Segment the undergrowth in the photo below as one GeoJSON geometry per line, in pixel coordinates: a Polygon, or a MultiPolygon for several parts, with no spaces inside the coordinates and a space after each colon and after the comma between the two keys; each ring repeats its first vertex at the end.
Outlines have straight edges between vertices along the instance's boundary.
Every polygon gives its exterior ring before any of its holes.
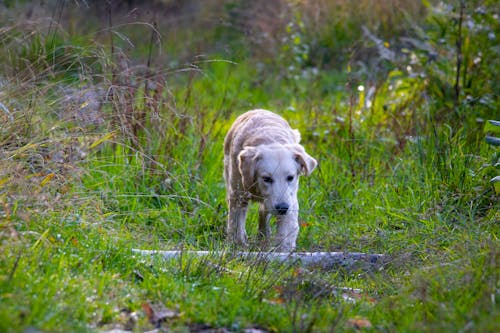
{"type": "MultiPolygon", "coordinates": [[[[488,180],[498,174],[493,148],[483,142],[483,121],[497,117],[498,99],[497,20],[494,1],[443,3],[400,1],[377,5],[372,14],[366,0],[357,11],[346,1],[307,3],[288,1],[248,4],[238,1],[212,1],[197,8],[172,4],[145,4],[130,12],[111,2],[78,8],[64,2],[49,1],[47,7],[36,5],[41,17],[34,16],[29,3],[4,4],[8,10],[2,13],[0,90],[0,332],[108,331],[114,328],[132,331],[195,331],[223,329],[240,332],[251,328],[274,332],[299,332],[372,330],[383,331],[470,331],[493,332],[498,330],[498,197],[488,180]],[[326,270],[235,258],[224,237],[227,210],[222,172],[222,141],[233,119],[251,108],[266,108],[280,113],[301,131],[305,148],[320,164],[311,177],[301,179],[299,251],[342,251],[386,254],[386,261],[379,266],[341,266],[326,270]],[[205,258],[180,257],[171,261],[132,253],[132,248],[221,251],[205,258]],[[279,19],[269,20],[268,14],[249,20],[261,4],[279,19]],[[192,30],[170,13],[192,15],[192,30]],[[171,19],[163,21],[145,15],[149,7],[171,19]],[[78,31],[82,18],[74,12],[85,9],[89,22],[78,31]],[[220,25],[212,19],[221,8],[220,25]],[[104,26],[92,33],[97,21],[104,26]]],[[[257,233],[256,207],[251,208],[248,224],[251,241],[257,233]]]]}

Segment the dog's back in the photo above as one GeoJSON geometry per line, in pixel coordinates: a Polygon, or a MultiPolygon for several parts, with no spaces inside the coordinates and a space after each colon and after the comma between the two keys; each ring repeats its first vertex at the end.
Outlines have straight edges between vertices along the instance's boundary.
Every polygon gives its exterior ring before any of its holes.
{"type": "Polygon", "coordinates": [[[245,113],[237,118],[225,138],[224,151],[224,155],[232,155],[240,151],[247,146],[253,147],[264,144],[280,143],[281,144],[292,144],[300,142],[300,132],[291,128],[286,120],[276,114],[266,110],[257,109],[245,113]]]}

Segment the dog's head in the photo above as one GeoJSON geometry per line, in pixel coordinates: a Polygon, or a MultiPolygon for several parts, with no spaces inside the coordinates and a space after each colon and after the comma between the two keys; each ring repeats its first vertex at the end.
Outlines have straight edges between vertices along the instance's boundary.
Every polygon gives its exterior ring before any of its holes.
{"type": "Polygon", "coordinates": [[[255,147],[245,147],[240,153],[238,157],[240,175],[241,173],[244,189],[253,193],[261,199],[267,211],[275,215],[284,215],[293,209],[297,209],[297,201],[298,179],[300,175],[309,175],[317,165],[316,160],[306,153],[303,147],[298,144],[288,144],[286,145],[276,144],[270,145],[263,145],[255,147]]]}

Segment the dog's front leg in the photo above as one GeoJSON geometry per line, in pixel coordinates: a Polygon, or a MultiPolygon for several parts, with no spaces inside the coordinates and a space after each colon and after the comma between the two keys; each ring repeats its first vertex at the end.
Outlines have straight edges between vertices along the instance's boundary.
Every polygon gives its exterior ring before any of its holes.
{"type": "Polygon", "coordinates": [[[267,210],[264,204],[262,202],[259,206],[259,236],[260,240],[264,243],[262,245],[266,247],[268,246],[268,242],[270,238],[271,234],[271,230],[269,222],[271,217],[271,215],[267,210]]]}
{"type": "Polygon", "coordinates": [[[229,200],[229,213],[227,227],[227,233],[229,238],[232,242],[241,246],[247,246],[247,237],[245,225],[248,207],[248,202],[242,202],[238,200],[229,200]]]}
{"type": "Polygon", "coordinates": [[[290,252],[295,250],[296,245],[296,241],[298,234],[299,230],[298,217],[298,210],[293,210],[286,214],[287,215],[277,216],[277,230],[275,240],[276,251],[281,252],[290,252]]]}

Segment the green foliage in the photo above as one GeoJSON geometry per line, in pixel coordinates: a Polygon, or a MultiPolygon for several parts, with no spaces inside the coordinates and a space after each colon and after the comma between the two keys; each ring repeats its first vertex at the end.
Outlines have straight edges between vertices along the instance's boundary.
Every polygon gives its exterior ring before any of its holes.
{"type": "MultiPolygon", "coordinates": [[[[489,32],[497,33],[493,1],[467,2],[463,12],[462,33],[458,33],[458,8],[426,3],[427,13],[412,1],[396,1],[407,15],[382,2],[363,1],[356,5],[341,1],[320,2],[273,1],[265,15],[253,15],[259,6],[237,1],[210,2],[206,7],[169,7],[169,13],[192,15],[194,23],[178,23],[174,32],[163,21],[131,26],[116,24],[106,36],[58,32],[45,33],[8,19],[0,36],[6,46],[0,53],[2,68],[0,100],[0,332],[39,330],[52,332],[125,330],[149,331],[160,325],[162,330],[195,331],[204,327],[237,331],[258,327],[271,332],[355,331],[359,322],[381,331],[498,331],[498,198],[488,182],[498,171],[498,154],[484,143],[484,135],[498,137],[498,121],[486,121],[483,133],[475,118],[493,118],[498,107],[494,49],[489,32]],[[222,142],[232,120],[247,109],[268,108],[285,116],[302,134],[302,142],[320,164],[311,177],[301,179],[299,250],[385,253],[389,262],[375,269],[339,267],[329,270],[308,270],[292,265],[234,259],[224,237],[226,209],[222,167],[222,142]],[[203,258],[185,257],[169,261],[132,254],[131,248],[215,250],[224,253],[203,258]],[[150,320],[146,307],[159,302],[174,314],[160,323],[150,320]],[[456,95],[456,37],[462,36],[462,61],[456,95]],[[223,26],[202,20],[224,7],[223,26]],[[186,50],[192,41],[199,48],[191,54],[186,50]],[[312,19],[322,9],[318,26],[312,19]],[[167,61],[159,51],[169,50],[167,61]]],[[[247,225],[252,242],[257,232],[256,207],[252,207],[247,225]]],[[[112,19],[131,17],[115,8],[112,19]]],[[[69,7],[68,22],[77,21],[69,7]]]]}
{"type": "MultiPolygon", "coordinates": [[[[500,122],[493,120],[489,120],[485,125],[484,131],[487,133],[491,133],[496,134],[500,133],[500,122]]],[[[497,136],[486,135],[485,140],[488,144],[496,147],[500,146],[500,138],[496,137],[497,136]]],[[[496,193],[498,196],[500,193],[500,176],[496,175],[498,176],[493,177],[490,181],[493,185],[496,193]]],[[[490,165],[496,168],[500,167],[500,158],[497,151],[493,156],[492,161],[490,165]]]]}

